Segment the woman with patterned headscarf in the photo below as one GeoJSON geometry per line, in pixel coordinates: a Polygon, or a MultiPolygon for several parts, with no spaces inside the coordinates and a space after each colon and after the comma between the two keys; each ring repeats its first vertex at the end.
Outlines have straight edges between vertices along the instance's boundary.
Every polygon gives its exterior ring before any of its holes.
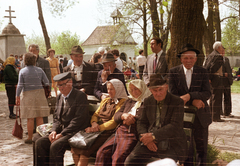
{"type": "Polygon", "coordinates": [[[5,87],[8,99],[8,104],[10,113],[9,118],[14,119],[16,118],[16,116],[13,112],[15,103],[16,90],[16,86],[18,82],[18,75],[14,66],[15,64],[15,58],[13,57],[8,57],[4,63],[3,65],[4,71],[4,75],[5,87]]]}
{"type": "Polygon", "coordinates": [[[114,114],[119,111],[124,102],[127,98],[127,96],[124,85],[123,84],[120,80],[116,79],[113,79],[107,82],[107,86],[109,97],[102,100],[99,107],[93,115],[91,119],[91,127],[86,128],[85,131],[88,133],[100,131],[104,131],[95,141],[92,146],[88,149],[82,150],[84,149],[72,148],[73,158],[76,166],[87,166],[88,164],[88,160],[89,156],[99,149],[100,146],[111,136],[113,131],[116,127],[118,123],[114,121],[114,114]]]}
{"type": "Polygon", "coordinates": [[[121,124],[118,128],[116,132],[115,137],[113,137],[109,140],[98,150],[95,163],[95,166],[114,165],[123,166],[125,160],[137,143],[137,138],[136,121],[139,115],[138,110],[142,103],[145,98],[151,95],[151,93],[143,81],[139,79],[135,79],[137,80],[132,80],[129,84],[128,89],[130,96],[125,102],[119,111],[115,114],[114,119],[114,121],[121,124]]]}

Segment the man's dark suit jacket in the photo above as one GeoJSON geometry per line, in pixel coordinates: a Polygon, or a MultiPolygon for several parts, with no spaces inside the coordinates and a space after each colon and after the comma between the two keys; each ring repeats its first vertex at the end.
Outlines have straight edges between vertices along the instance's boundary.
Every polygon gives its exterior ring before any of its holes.
{"type": "MultiPolygon", "coordinates": [[[[101,79],[102,71],[104,70],[102,70],[98,72],[97,81],[94,88],[94,94],[97,98],[101,100],[102,93],[107,93],[107,88],[106,84],[102,85],[103,81],[102,83],[102,77],[101,79]]],[[[127,89],[125,83],[125,81],[124,76],[122,72],[116,68],[115,69],[113,73],[109,75],[107,79],[108,81],[115,78],[115,79],[119,79],[124,85],[125,89],[128,95],[127,89]]]]}
{"type": "Polygon", "coordinates": [[[45,59],[40,57],[39,55],[36,62],[36,66],[42,68],[42,69],[45,73],[49,81],[50,85],[51,88],[51,74],[50,65],[47,59],[46,61],[45,59]]]}
{"type": "Polygon", "coordinates": [[[207,58],[204,65],[204,68],[206,68],[209,74],[209,79],[211,80],[211,84],[213,87],[217,87],[221,85],[222,83],[222,82],[221,78],[217,75],[213,74],[216,73],[223,64],[223,56],[220,54],[215,50],[207,57],[207,58]]]}
{"type": "Polygon", "coordinates": [[[187,102],[186,105],[192,105],[192,101],[195,99],[199,99],[203,101],[205,105],[204,109],[202,108],[197,111],[197,115],[203,127],[207,127],[212,122],[210,109],[207,102],[211,95],[209,80],[208,75],[206,69],[203,68],[198,66],[194,66],[193,68],[192,79],[190,87],[190,89],[188,89],[184,72],[183,65],[180,65],[170,69],[169,74],[169,92],[175,95],[180,96],[184,95],[188,93],[190,94],[190,101],[187,102]]]}
{"type": "Polygon", "coordinates": [[[156,118],[157,102],[153,96],[153,95],[150,96],[144,100],[143,104],[140,108],[139,113],[140,111],[140,117],[138,121],[137,122],[137,129],[139,136],[144,133],[153,133],[156,138],[157,144],[160,141],[164,140],[169,139],[170,143],[170,148],[174,149],[178,156],[180,161],[184,161],[186,159],[187,155],[187,141],[185,133],[183,129],[184,104],[183,100],[178,97],[167,92],[162,108],[160,121],[161,127],[155,128],[157,127],[154,127],[156,123],[156,118]]]}
{"type": "MultiPolygon", "coordinates": [[[[94,64],[89,63],[84,61],[83,68],[82,76],[82,80],[80,89],[83,88],[85,89],[85,93],[89,95],[93,95],[93,92],[96,80],[96,74],[94,74],[94,69],[95,71],[94,64]]],[[[71,70],[71,65],[70,65],[68,66],[67,66],[63,68],[63,72],[67,72],[70,71],[72,75],[73,83],[73,87],[78,89],[80,88],[77,88],[76,83],[75,77],[74,70],[71,70]]]]}
{"type": "Polygon", "coordinates": [[[166,55],[163,51],[162,53],[158,61],[157,67],[156,68],[154,72],[153,69],[153,63],[155,59],[155,54],[152,54],[147,57],[146,65],[145,66],[143,72],[143,79],[146,85],[147,84],[149,83],[150,76],[155,73],[161,73],[164,77],[168,72],[168,66],[166,60],[166,55]]]}
{"type": "Polygon", "coordinates": [[[224,65],[223,64],[224,70],[223,68],[224,73],[228,73],[228,77],[224,77],[223,81],[223,85],[225,86],[229,86],[228,87],[232,85],[233,83],[233,78],[232,71],[229,61],[229,59],[225,56],[223,57],[224,65]]]}
{"type": "Polygon", "coordinates": [[[63,66],[60,62],[59,65],[60,73],[63,73],[63,66]]]}
{"type": "Polygon", "coordinates": [[[60,93],[57,97],[56,109],[54,114],[53,127],[51,131],[56,131],[58,135],[60,132],[63,136],[67,135],[72,136],[76,133],[81,130],[83,130],[89,126],[90,120],[90,116],[88,108],[88,102],[86,96],[84,93],[73,88],[71,93],[66,101],[66,105],[64,109],[63,106],[64,99],[60,93]],[[61,109],[62,111],[62,116],[60,116],[61,114],[61,109]]]}

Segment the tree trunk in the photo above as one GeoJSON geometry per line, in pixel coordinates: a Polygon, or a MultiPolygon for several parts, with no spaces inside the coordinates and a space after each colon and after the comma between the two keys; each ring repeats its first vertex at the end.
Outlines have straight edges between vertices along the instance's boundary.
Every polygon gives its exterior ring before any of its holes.
{"type": "Polygon", "coordinates": [[[218,0],[214,0],[215,8],[215,20],[214,20],[216,24],[215,28],[216,26],[216,41],[221,41],[221,25],[220,21],[219,8],[219,4],[218,0]]]}
{"type": "Polygon", "coordinates": [[[146,0],[144,0],[143,3],[143,34],[144,48],[144,55],[147,56],[148,54],[148,47],[147,32],[147,19],[146,4],[146,0]]]}
{"type": "Polygon", "coordinates": [[[169,11],[168,10],[167,24],[165,28],[165,30],[164,28],[162,33],[160,30],[161,36],[162,41],[163,39],[163,51],[166,52],[166,50],[168,43],[168,39],[170,30],[170,26],[172,13],[172,4],[171,7],[169,11]]]}
{"type": "Polygon", "coordinates": [[[208,55],[213,51],[213,47],[212,47],[215,40],[214,31],[215,31],[213,23],[214,19],[214,9],[213,11],[214,4],[213,0],[208,0],[208,16],[206,21],[203,19],[204,32],[203,41],[206,53],[206,55],[208,55]]]}
{"type": "Polygon", "coordinates": [[[202,49],[202,40],[204,32],[202,22],[204,18],[203,17],[203,0],[173,0],[172,3],[172,8],[173,14],[172,12],[171,33],[171,46],[167,53],[168,59],[169,68],[173,67],[177,65],[181,64],[180,60],[181,59],[177,58],[177,54],[181,51],[182,47],[188,43],[192,44],[194,47],[200,51],[200,55],[198,55],[198,59],[196,63],[198,65],[202,65],[204,59],[204,55],[202,49]]]}
{"type": "Polygon", "coordinates": [[[153,33],[153,37],[159,37],[160,24],[158,14],[157,8],[157,4],[156,0],[150,0],[150,9],[151,13],[152,25],[153,33]]]}
{"type": "Polygon", "coordinates": [[[46,28],[44,19],[42,11],[41,0],[37,0],[38,10],[39,14],[39,18],[43,33],[45,41],[46,47],[46,52],[47,54],[47,50],[51,48],[50,41],[50,37],[49,39],[48,33],[46,28]]]}

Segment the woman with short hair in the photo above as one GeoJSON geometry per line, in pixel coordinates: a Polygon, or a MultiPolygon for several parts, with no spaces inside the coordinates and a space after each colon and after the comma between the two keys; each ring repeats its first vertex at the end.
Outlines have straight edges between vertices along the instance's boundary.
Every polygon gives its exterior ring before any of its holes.
{"type": "Polygon", "coordinates": [[[21,106],[20,107],[21,113],[21,118],[27,118],[28,137],[25,141],[25,143],[30,144],[32,143],[33,130],[34,126],[34,118],[36,118],[36,120],[37,126],[43,124],[43,118],[41,117],[47,117],[50,113],[50,112],[46,97],[45,98],[45,93],[43,88],[42,83],[46,86],[49,86],[49,82],[44,72],[41,68],[35,66],[37,57],[33,54],[32,53],[28,53],[24,55],[24,63],[27,66],[20,70],[18,83],[17,87],[16,98],[16,104],[21,106]],[[22,92],[21,101],[20,103],[20,95],[22,92]]]}
{"type": "Polygon", "coordinates": [[[8,99],[8,105],[10,113],[9,116],[10,119],[15,119],[16,117],[16,116],[13,111],[16,99],[15,100],[16,92],[16,86],[18,82],[18,75],[15,67],[15,58],[11,56],[7,58],[3,65],[4,79],[5,83],[5,87],[8,99]]]}
{"type": "Polygon", "coordinates": [[[48,58],[45,59],[49,61],[49,62],[51,73],[51,78],[52,86],[54,89],[56,97],[57,95],[57,88],[56,86],[57,84],[54,80],[53,82],[53,77],[57,75],[58,74],[60,74],[59,63],[58,59],[54,57],[55,53],[55,50],[53,49],[49,49],[47,53],[48,53],[48,58]]]}

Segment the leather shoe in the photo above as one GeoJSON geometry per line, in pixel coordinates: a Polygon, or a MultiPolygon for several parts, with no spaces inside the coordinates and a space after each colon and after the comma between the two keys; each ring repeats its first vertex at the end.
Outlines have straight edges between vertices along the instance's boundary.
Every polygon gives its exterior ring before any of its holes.
{"type": "Polygon", "coordinates": [[[10,117],[8,118],[12,119],[16,119],[16,115],[14,114],[12,114],[8,116],[10,117]]]}
{"type": "Polygon", "coordinates": [[[216,122],[224,122],[226,121],[222,119],[219,119],[215,120],[212,121],[216,122]]]}
{"type": "Polygon", "coordinates": [[[28,139],[27,138],[24,142],[26,143],[24,144],[32,144],[32,140],[28,139]]]}
{"type": "Polygon", "coordinates": [[[235,116],[231,114],[227,115],[222,116],[225,118],[233,118],[235,116]]]}

